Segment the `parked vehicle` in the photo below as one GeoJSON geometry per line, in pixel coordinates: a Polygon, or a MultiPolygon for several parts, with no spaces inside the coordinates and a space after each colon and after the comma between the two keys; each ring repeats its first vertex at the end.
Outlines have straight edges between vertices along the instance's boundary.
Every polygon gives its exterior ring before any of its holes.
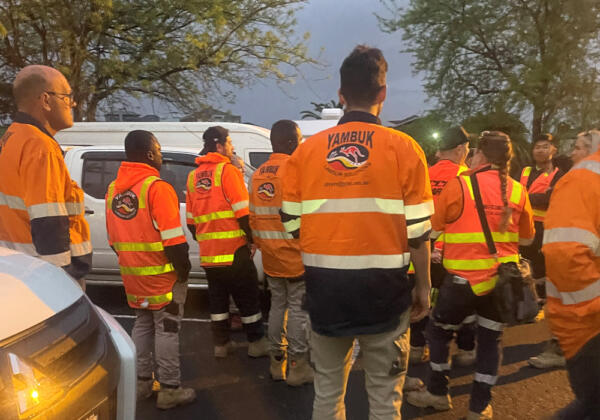
{"type": "Polygon", "coordinates": [[[135,348],[130,338],[113,317],[91,303],[77,283],[61,269],[43,261],[5,248],[0,248],[0,281],[3,286],[3,304],[0,309],[0,418],[4,420],[37,418],[44,419],[112,419],[127,420],[135,418],[136,392],[135,348]]]}

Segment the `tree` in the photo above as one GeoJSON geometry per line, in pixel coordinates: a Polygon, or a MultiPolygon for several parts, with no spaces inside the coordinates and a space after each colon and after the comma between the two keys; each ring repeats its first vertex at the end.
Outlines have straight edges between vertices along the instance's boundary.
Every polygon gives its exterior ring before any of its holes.
{"type": "Polygon", "coordinates": [[[595,0],[412,0],[406,11],[399,7],[398,0],[380,0],[388,10],[388,16],[378,16],[381,29],[387,32],[403,30],[403,36],[409,46],[407,50],[416,56],[415,71],[425,73],[425,91],[436,99],[440,108],[456,122],[478,112],[492,112],[499,109],[520,115],[529,114],[525,119],[531,121],[531,133],[534,137],[556,126],[560,120],[569,120],[584,125],[598,121],[599,76],[595,66],[600,55],[599,39],[600,27],[600,3],[595,0]]]}
{"type": "Polygon", "coordinates": [[[444,117],[435,111],[431,111],[422,117],[403,125],[395,127],[394,128],[403,132],[409,135],[417,141],[423,150],[429,163],[434,162],[436,153],[439,146],[439,138],[444,131],[450,127],[450,123],[444,119],[444,117]]]}
{"type": "Polygon", "coordinates": [[[5,26],[6,36],[0,43],[0,86],[10,84],[16,72],[27,64],[49,64],[62,71],[70,81],[78,104],[74,111],[75,119],[94,120],[99,105],[141,96],[156,98],[174,105],[184,112],[191,112],[217,96],[232,99],[232,88],[248,85],[258,78],[273,78],[279,81],[290,81],[300,63],[315,62],[308,57],[305,42],[309,36],[299,37],[295,34],[295,13],[305,0],[81,0],[10,0],[0,4],[0,20],[5,26]]]}
{"type": "Polygon", "coordinates": [[[322,119],[321,113],[323,109],[328,108],[337,108],[342,109],[343,107],[339,101],[332,100],[326,103],[321,103],[311,102],[312,107],[313,105],[313,110],[305,110],[301,111],[301,119],[306,119],[310,118],[315,119],[322,119]]]}

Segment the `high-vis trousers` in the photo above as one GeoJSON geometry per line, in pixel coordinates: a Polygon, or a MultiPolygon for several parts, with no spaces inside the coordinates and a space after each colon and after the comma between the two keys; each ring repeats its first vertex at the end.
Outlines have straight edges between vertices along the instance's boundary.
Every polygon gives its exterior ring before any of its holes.
{"type": "Polygon", "coordinates": [[[173,301],[159,310],[136,309],[136,319],[133,326],[132,337],[136,347],[137,355],[137,376],[142,379],[150,379],[154,371],[159,382],[170,387],[178,387],[180,383],[180,365],[179,334],[187,290],[187,283],[176,282],[173,288],[173,301]],[[157,370],[153,370],[156,364],[157,370]]]}
{"type": "Polygon", "coordinates": [[[302,304],[306,291],[304,279],[294,279],[278,278],[267,276],[268,281],[271,294],[271,305],[269,314],[268,333],[269,338],[272,344],[272,350],[274,354],[287,352],[291,359],[304,355],[308,352],[307,327],[309,325],[307,312],[302,309],[302,304]],[[287,324],[286,322],[286,310],[287,312],[287,324]]]}
{"type": "Polygon", "coordinates": [[[311,356],[315,372],[314,383],[315,395],[312,420],[345,420],[346,416],[344,400],[348,378],[352,364],[353,342],[356,337],[363,355],[361,361],[364,371],[369,403],[369,420],[401,420],[402,389],[408,367],[409,345],[409,328],[410,308],[401,315],[398,327],[391,331],[378,334],[338,337],[322,336],[311,330],[310,340],[311,356]]]}
{"type": "Polygon", "coordinates": [[[264,335],[260,306],[257,271],[247,247],[243,246],[235,252],[234,260],[231,266],[217,267],[205,267],[209,290],[209,305],[211,316],[211,327],[215,346],[223,346],[230,340],[229,297],[231,295],[240,312],[242,322],[249,342],[260,340],[264,335]]]}
{"type": "Polygon", "coordinates": [[[500,317],[493,305],[491,295],[477,296],[473,293],[470,284],[464,279],[450,274],[441,286],[439,296],[427,329],[427,337],[430,348],[430,357],[431,377],[427,388],[433,395],[444,395],[448,393],[450,365],[449,354],[449,345],[455,331],[459,330],[465,320],[475,315],[477,324],[477,341],[476,366],[470,404],[470,410],[477,413],[482,412],[491,400],[491,388],[496,383],[501,357],[501,339],[503,328],[500,317]]]}

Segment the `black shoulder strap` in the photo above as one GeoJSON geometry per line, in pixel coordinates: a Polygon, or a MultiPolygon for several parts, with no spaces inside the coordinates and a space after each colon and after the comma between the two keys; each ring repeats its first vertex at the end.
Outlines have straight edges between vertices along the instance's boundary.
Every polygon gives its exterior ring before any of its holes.
{"type": "Polygon", "coordinates": [[[477,210],[489,252],[492,256],[497,257],[497,250],[494,243],[489,226],[484,210],[482,199],[476,173],[470,174],[470,177],[472,186],[477,210]]]}

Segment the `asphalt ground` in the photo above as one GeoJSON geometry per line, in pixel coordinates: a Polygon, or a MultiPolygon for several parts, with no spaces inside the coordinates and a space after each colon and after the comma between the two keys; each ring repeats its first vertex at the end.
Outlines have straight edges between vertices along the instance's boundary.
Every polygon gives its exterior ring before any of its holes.
{"type": "MultiPolygon", "coordinates": [[[[188,406],[162,411],[155,408],[155,398],[138,403],[137,420],[163,419],[250,420],[310,420],[314,392],[311,384],[292,389],[283,382],[273,382],[268,375],[268,358],[252,359],[246,355],[247,345],[243,332],[232,333],[232,338],[237,344],[236,352],[223,361],[213,358],[206,290],[189,292],[181,335],[182,382],[184,386],[195,388],[198,400],[188,406]]],[[[527,359],[541,352],[549,334],[545,321],[508,328],[503,337],[503,359],[498,382],[493,391],[494,418],[504,420],[547,419],[557,410],[568,404],[574,398],[564,369],[540,370],[528,366],[527,359]]],[[[450,392],[454,408],[446,412],[417,408],[405,403],[402,407],[402,419],[458,420],[466,415],[474,368],[452,368],[450,392]]],[[[126,305],[123,289],[118,287],[88,287],[88,294],[95,303],[107,310],[130,332],[133,324],[133,313],[126,305]]],[[[346,398],[347,420],[368,419],[368,404],[364,383],[364,376],[358,358],[350,375],[346,398]]],[[[409,375],[427,379],[428,365],[410,366],[409,375]]]]}

